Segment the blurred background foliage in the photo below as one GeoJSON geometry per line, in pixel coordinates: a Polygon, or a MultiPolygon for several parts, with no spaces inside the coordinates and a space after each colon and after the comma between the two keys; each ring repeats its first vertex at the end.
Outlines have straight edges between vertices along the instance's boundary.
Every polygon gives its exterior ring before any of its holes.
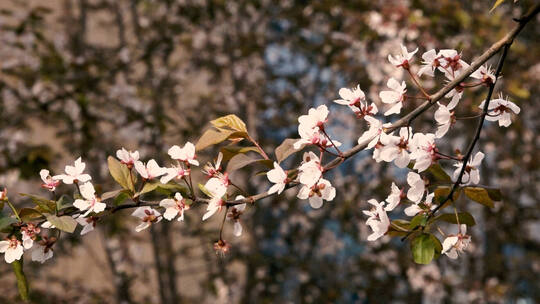
{"type": "MultiPolygon", "coordinates": [[[[47,167],[58,173],[80,154],[103,192],[113,187],[104,160],[122,146],[140,151],[144,159],[155,158],[163,165],[169,146],[197,140],[209,120],[232,112],[246,121],[249,130],[269,153],[286,137],[297,137],[297,117],[315,105],[326,104],[331,108],[330,134],[347,145],[353,144],[366,126],[343,107],[331,103],[340,87],[360,85],[370,99],[379,102],[378,94],[390,76],[405,76],[386,61],[387,54],[395,53],[401,43],[424,52],[432,48],[455,48],[469,62],[514,26],[513,20],[536,1],[508,1],[489,14],[493,1],[438,0],[343,1],[105,0],[69,0],[29,1],[5,0],[0,3],[0,185],[7,187],[11,198],[21,207],[29,202],[17,197],[18,192],[39,193],[38,171],[47,167]]],[[[55,247],[55,258],[43,265],[25,262],[35,303],[193,303],[419,303],[534,303],[539,301],[540,243],[538,147],[540,140],[537,112],[540,91],[539,28],[538,18],[525,29],[511,48],[498,89],[523,109],[509,129],[486,123],[480,144],[487,157],[482,168],[482,184],[501,188],[505,198],[492,209],[459,201],[460,208],[473,213],[478,223],[471,231],[474,243],[468,253],[455,262],[444,257],[427,266],[414,265],[407,244],[388,237],[371,244],[365,241],[368,232],[362,212],[369,198],[385,199],[392,180],[404,181],[404,172],[391,165],[375,163],[366,152],[347,162],[329,178],[338,188],[336,199],[313,211],[306,202],[296,200],[294,191],[255,203],[243,218],[244,236],[234,239],[230,222],[225,234],[233,249],[223,259],[215,254],[211,245],[218,238],[219,219],[201,223],[202,207],[189,209],[185,222],[161,223],[145,233],[136,234],[128,211],[99,223],[99,229],[86,237],[68,236],[55,247]]],[[[442,150],[465,149],[473,122],[460,121],[441,144],[442,150]]],[[[232,174],[232,180],[254,194],[269,187],[264,176],[251,177],[261,168],[251,168],[232,174]]],[[[17,296],[9,266],[1,263],[1,301],[12,302],[17,296]]],[[[483,89],[466,92],[457,113],[471,114],[486,95],[483,89]]],[[[414,123],[414,128],[426,132],[434,129],[433,110],[414,123]]],[[[217,155],[217,150],[207,149],[198,158],[204,163],[217,155]]],[[[432,91],[441,86],[443,79],[423,82],[432,91]]],[[[293,157],[284,164],[292,166],[299,161],[293,157]]],[[[405,105],[405,113],[416,105],[412,102],[405,105]]]]}

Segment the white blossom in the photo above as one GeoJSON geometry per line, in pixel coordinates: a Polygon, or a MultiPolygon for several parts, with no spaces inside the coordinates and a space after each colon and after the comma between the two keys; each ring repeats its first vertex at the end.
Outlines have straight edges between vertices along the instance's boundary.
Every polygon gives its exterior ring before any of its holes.
{"type": "Polygon", "coordinates": [[[85,217],[92,212],[98,213],[104,211],[106,207],[106,204],[101,202],[99,198],[95,196],[95,190],[93,186],[90,182],[88,182],[80,186],[80,190],[81,194],[84,199],[76,199],[72,205],[82,211],[87,210],[83,217],[85,217]]]}
{"type": "Polygon", "coordinates": [[[389,55],[388,54],[388,58],[389,62],[397,67],[409,68],[409,64],[411,60],[414,55],[418,50],[418,48],[411,52],[408,52],[407,48],[403,45],[401,45],[401,52],[395,56],[389,55]]]}
{"type": "Polygon", "coordinates": [[[67,174],[62,174],[51,177],[55,180],[61,180],[65,184],[71,184],[81,182],[83,183],[91,180],[91,176],[83,173],[85,168],[85,163],[81,161],[81,156],[74,162],[74,166],[66,165],[65,168],[65,173],[67,174]]]}
{"type": "Polygon", "coordinates": [[[119,160],[120,158],[121,163],[126,165],[131,168],[134,164],[135,162],[139,160],[139,152],[137,151],[133,152],[129,151],[122,147],[122,148],[116,151],[116,155],[119,160]]]}
{"type": "Polygon", "coordinates": [[[432,203],[434,197],[434,193],[432,193],[427,195],[423,203],[424,207],[423,209],[420,205],[419,202],[417,202],[411,205],[404,210],[404,213],[408,216],[414,216],[419,213],[421,212],[425,212],[424,209],[431,210],[433,210],[437,206],[433,204],[432,203]]]}
{"type": "Polygon", "coordinates": [[[55,191],[56,187],[60,184],[60,181],[59,180],[55,180],[50,176],[49,172],[50,171],[46,169],[42,169],[39,174],[43,182],[43,185],[42,183],[41,187],[50,191],[55,191]]]}
{"type": "Polygon", "coordinates": [[[277,194],[282,194],[280,193],[284,190],[287,183],[287,174],[280,166],[277,162],[274,162],[274,169],[271,170],[266,173],[267,177],[270,182],[274,183],[274,185],[268,190],[268,194],[272,194],[277,192],[277,194]]]}
{"type": "Polygon", "coordinates": [[[386,198],[387,205],[384,209],[386,210],[384,211],[390,211],[394,210],[396,206],[398,206],[401,200],[403,194],[403,190],[399,189],[399,187],[393,182],[392,182],[390,195],[386,198]]]}
{"type": "Polygon", "coordinates": [[[494,74],[492,70],[484,65],[482,65],[474,72],[470,75],[470,77],[481,80],[483,83],[490,84],[494,83],[496,79],[494,74]]]}
{"type": "Polygon", "coordinates": [[[165,173],[160,179],[161,184],[166,184],[170,181],[174,179],[180,180],[190,174],[190,169],[186,169],[181,165],[177,166],[174,166],[169,168],[165,168],[165,173]]]}
{"type": "Polygon", "coordinates": [[[439,62],[440,57],[434,49],[431,49],[423,54],[422,56],[423,62],[422,60],[422,65],[418,72],[417,73],[418,76],[423,76],[421,75],[425,74],[429,76],[434,77],[434,73],[437,68],[440,64],[440,60],[439,62]]]}
{"type": "Polygon", "coordinates": [[[43,263],[47,260],[53,257],[53,252],[52,248],[42,245],[38,245],[32,250],[31,257],[32,261],[43,263]]]}
{"type": "Polygon", "coordinates": [[[160,201],[160,206],[166,208],[166,209],[163,215],[164,218],[170,221],[174,219],[177,215],[181,215],[178,217],[178,221],[184,221],[184,212],[190,208],[186,205],[185,200],[180,193],[176,193],[173,199],[168,198],[160,201]]]}
{"type": "MultiPolygon", "coordinates": [[[[478,151],[468,162],[462,177],[462,183],[467,185],[470,184],[477,184],[480,182],[480,178],[479,167],[484,157],[484,153],[478,151]]],[[[456,168],[453,174],[454,182],[458,178],[463,166],[463,162],[459,162],[454,165],[456,168]]]]}
{"type": "Polygon", "coordinates": [[[310,151],[303,154],[303,162],[298,169],[298,174],[299,182],[304,185],[310,188],[317,183],[322,176],[322,171],[323,169],[320,163],[319,159],[314,153],[310,151]]]}
{"type": "Polygon", "coordinates": [[[322,178],[315,184],[311,187],[304,184],[296,196],[300,199],[309,199],[309,203],[312,208],[316,209],[320,208],[323,204],[323,200],[332,201],[335,197],[336,193],[336,189],[332,186],[330,182],[322,178]]]}
{"type": "Polygon", "coordinates": [[[437,157],[436,153],[437,149],[434,140],[436,135],[429,133],[425,134],[421,133],[415,133],[410,143],[411,151],[410,158],[415,160],[415,164],[413,168],[419,172],[425,171],[433,162],[437,157]]]}
{"type": "Polygon", "coordinates": [[[383,103],[390,104],[390,108],[383,114],[386,116],[393,114],[399,114],[401,110],[403,104],[402,104],[405,99],[406,87],[405,80],[400,84],[396,79],[390,78],[387,83],[387,87],[391,89],[389,90],[380,92],[379,95],[383,103]]]}
{"type": "Polygon", "coordinates": [[[136,161],[135,164],[135,168],[138,173],[145,179],[148,180],[158,177],[167,173],[165,168],[160,167],[154,159],[151,159],[146,165],[142,162],[140,161],[136,161]]]}
{"type": "Polygon", "coordinates": [[[156,223],[160,222],[162,218],[161,213],[154,209],[148,206],[144,206],[142,207],[138,207],[131,215],[137,217],[142,220],[141,221],[141,222],[135,229],[136,232],[139,232],[149,227],[152,223],[156,223]]]}
{"type": "MultiPolygon", "coordinates": [[[[488,112],[485,119],[489,121],[498,121],[500,127],[508,127],[512,122],[511,117],[511,113],[518,114],[520,113],[520,108],[514,103],[506,99],[502,99],[502,94],[499,98],[491,100],[488,107],[488,112]]],[[[480,104],[479,108],[484,109],[485,100],[480,104]]]]}
{"type": "Polygon", "coordinates": [[[358,144],[361,144],[369,140],[368,146],[364,149],[369,149],[375,147],[379,140],[380,135],[384,132],[384,128],[388,127],[392,124],[384,124],[379,120],[371,116],[367,116],[363,118],[368,122],[370,126],[368,130],[364,132],[358,140],[358,144]]]}
{"type": "Polygon", "coordinates": [[[212,177],[214,178],[210,178],[204,186],[209,193],[207,194],[211,197],[207,207],[207,212],[203,216],[203,221],[207,219],[213,215],[220,210],[224,203],[222,197],[226,194],[227,190],[227,185],[223,183],[223,179],[216,177],[212,177]]]}
{"type": "Polygon", "coordinates": [[[434,115],[435,120],[438,124],[437,130],[435,134],[436,139],[437,138],[442,138],[448,131],[453,122],[454,117],[453,116],[453,112],[450,112],[448,108],[442,104],[438,103],[439,106],[434,115]]]}
{"type": "Polygon", "coordinates": [[[380,238],[385,235],[388,230],[390,226],[390,221],[384,208],[383,207],[383,202],[379,203],[375,199],[371,199],[367,202],[375,207],[369,211],[364,211],[364,214],[368,215],[369,217],[366,223],[372,230],[374,232],[368,236],[367,241],[374,241],[380,238]]]}
{"type": "Polygon", "coordinates": [[[453,259],[457,259],[459,253],[461,253],[467,248],[471,241],[471,236],[466,234],[467,226],[461,223],[460,228],[458,233],[454,235],[450,235],[443,240],[442,248],[443,246],[441,253],[446,254],[449,258],[453,259]]]}
{"type": "Polygon", "coordinates": [[[197,166],[199,166],[199,162],[196,160],[195,147],[191,142],[187,142],[182,149],[179,146],[175,145],[171,147],[168,151],[168,153],[171,157],[173,159],[189,163],[190,164],[197,166]]]}
{"type": "Polygon", "coordinates": [[[22,242],[24,249],[30,249],[33,245],[34,241],[36,237],[40,232],[40,228],[31,223],[28,223],[27,225],[21,228],[22,242]]]}
{"type": "Polygon", "coordinates": [[[404,168],[408,165],[410,161],[408,141],[408,137],[412,134],[412,128],[401,127],[399,133],[399,137],[390,134],[382,133],[380,137],[380,142],[382,146],[379,152],[379,156],[383,161],[390,162],[394,161],[395,164],[400,168],[404,168]]]}
{"type": "MultiPolygon", "coordinates": [[[[246,207],[246,203],[245,203],[233,206],[230,208],[230,212],[228,216],[230,219],[234,221],[233,232],[233,236],[234,234],[237,238],[241,236],[243,231],[243,228],[240,222],[240,217],[243,213],[246,207]]],[[[235,200],[240,200],[245,198],[245,197],[241,195],[237,195],[239,196],[236,196],[235,200]]]]}
{"type": "Polygon", "coordinates": [[[202,172],[208,176],[208,177],[212,177],[221,171],[221,164],[223,157],[223,155],[220,151],[214,165],[209,162],[203,167],[202,172]]]}
{"type": "Polygon", "coordinates": [[[0,253],[5,253],[4,258],[7,263],[11,263],[16,260],[20,260],[22,256],[23,252],[23,247],[21,241],[13,237],[13,238],[2,241],[0,241],[0,253]]]}
{"type": "Polygon", "coordinates": [[[87,217],[83,217],[82,215],[74,219],[83,227],[80,233],[81,236],[86,234],[94,230],[97,223],[97,218],[93,216],[87,217]]]}
{"type": "Polygon", "coordinates": [[[413,202],[416,203],[420,202],[420,201],[424,195],[425,189],[425,183],[421,176],[418,174],[414,172],[409,172],[407,176],[407,183],[409,184],[410,188],[407,192],[407,198],[413,202]]]}

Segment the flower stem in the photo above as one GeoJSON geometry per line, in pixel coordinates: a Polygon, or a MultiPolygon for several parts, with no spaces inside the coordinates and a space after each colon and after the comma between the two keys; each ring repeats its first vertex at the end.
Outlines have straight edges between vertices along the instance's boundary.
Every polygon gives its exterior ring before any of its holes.
{"type": "Polygon", "coordinates": [[[7,203],[13,212],[15,216],[18,220],[19,222],[23,222],[22,221],[16,209],[8,199],[7,203]]]}
{"type": "Polygon", "coordinates": [[[13,271],[14,271],[16,277],[19,294],[22,300],[22,301],[27,302],[29,301],[29,293],[28,282],[25,275],[23,271],[23,259],[22,256],[20,260],[16,260],[12,262],[13,271]]]}

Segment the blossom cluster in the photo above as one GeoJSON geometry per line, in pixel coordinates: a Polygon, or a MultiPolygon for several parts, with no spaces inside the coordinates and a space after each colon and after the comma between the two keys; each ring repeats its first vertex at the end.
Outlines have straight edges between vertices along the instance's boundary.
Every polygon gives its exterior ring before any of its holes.
{"type": "MultiPolygon", "coordinates": [[[[403,204],[403,212],[408,217],[429,219],[438,206],[426,172],[441,160],[455,161],[452,181],[461,186],[478,184],[480,180],[479,170],[485,154],[481,152],[465,157],[459,153],[454,157],[441,153],[437,141],[447,134],[459,119],[454,111],[467,88],[494,85],[496,78],[490,68],[482,66],[471,74],[472,82],[461,82],[445,96],[450,101],[439,103],[434,115],[436,130],[432,133],[419,132],[408,125],[398,129],[385,119],[389,116],[400,113],[406,103],[419,99],[431,100],[430,96],[422,86],[419,77],[433,77],[440,71],[448,81],[452,81],[470,67],[456,50],[429,50],[422,55],[422,61],[416,73],[412,73],[414,58],[419,49],[410,52],[402,45],[398,54],[388,56],[389,62],[396,67],[407,71],[421,96],[408,95],[407,82],[391,78],[387,81],[388,90],[379,92],[380,102],[369,102],[360,87],[339,89],[339,99],[333,100],[337,104],[347,106],[357,118],[364,120],[368,127],[358,138],[358,144],[366,150],[371,150],[374,161],[393,163],[399,168],[407,170],[406,186],[401,187],[393,181],[388,197],[384,200],[369,199],[370,210],[363,210],[367,217],[366,224],[373,231],[366,239],[372,242],[383,237],[393,228],[403,231],[403,227],[395,227],[388,214],[403,204]],[[384,114],[379,115],[379,107],[385,108],[384,114]]],[[[215,161],[206,163],[201,170],[206,176],[206,182],[198,186],[207,198],[196,197],[190,170],[199,166],[194,143],[188,142],[182,147],[174,145],[168,151],[172,164],[161,167],[154,158],[143,162],[138,151],[129,151],[123,148],[116,152],[116,169],[109,168],[113,177],[124,188],[115,192],[126,191],[134,202],[132,216],[139,219],[135,231],[139,232],[165,219],[183,221],[193,202],[206,204],[203,222],[225,208],[224,221],[227,217],[233,222],[233,235],[241,237],[243,229],[240,220],[251,198],[232,194],[241,189],[231,181],[228,171],[223,169],[224,155],[220,152],[215,161]],[[140,196],[161,186],[176,190],[158,202],[143,202],[140,196]],[[177,186],[182,183],[188,188],[183,192],[177,186]]],[[[334,201],[337,191],[325,175],[332,167],[323,163],[324,155],[331,155],[342,161],[347,157],[340,150],[341,143],[327,133],[330,109],[325,105],[319,105],[298,118],[298,137],[291,146],[295,153],[306,148],[301,163],[294,169],[284,170],[278,161],[271,161],[257,143],[253,142],[264,160],[270,164],[265,176],[272,184],[266,195],[281,194],[285,189],[298,185],[297,199],[307,200],[313,209],[321,208],[325,201],[334,201]]],[[[74,223],[73,230],[78,225],[83,226],[79,234],[84,235],[94,230],[101,216],[115,211],[118,206],[108,205],[104,202],[115,195],[97,195],[91,176],[85,172],[86,165],[80,157],[73,164],[65,166],[64,173],[52,176],[47,169],[40,170],[42,188],[50,191],[56,202],[56,189],[62,184],[75,186],[77,192],[71,205],[71,212],[60,214],[74,223]]],[[[57,237],[42,235],[42,229],[55,229],[66,230],[62,221],[54,222],[59,215],[57,207],[48,216],[36,209],[39,215],[47,218],[41,222],[23,221],[8,201],[6,188],[0,195],[0,201],[9,203],[18,219],[14,232],[5,240],[0,242],[0,249],[8,263],[19,260],[25,251],[32,248],[32,260],[42,262],[51,258],[57,237]]],[[[479,106],[487,121],[498,121],[499,125],[506,127],[512,123],[512,113],[519,114],[520,108],[501,96],[485,106],[485,100],[479,106]]],[[[472,238],[466,234],[466,225],[458,225],[458,233],[447,235],[439,251],[455,259],[467,246],[472,238]]],[[[234,117],[226,117],[212,122],[225,140],[232,135],[247,134],[244,123],[234,117]]],[[[219,240],[215,245],[216,250],[225,254],[231,246],[219,234],[219,240]]],[[[249,136],[239,135],[252,141],[249,136]]],[[[457,212],[455,221],[459,224],[457,212]]]]}

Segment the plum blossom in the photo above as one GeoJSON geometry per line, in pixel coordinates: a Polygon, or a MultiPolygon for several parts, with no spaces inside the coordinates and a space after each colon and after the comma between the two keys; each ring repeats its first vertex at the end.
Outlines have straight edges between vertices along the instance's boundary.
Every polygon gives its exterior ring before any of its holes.
{"type": "Polygon", "coordinates": [[[444,49],[439,51],[439,57],[441,57],[440,62],[439,70],[444,73],[446,77],[452,80],[456,77],[465,69],[470,66],[466,62],[461,59],[461,55],[455,50],[451,49],[444,49]]]}
{"type": "Polygon", "coordinates": [[[316,108],[310,108],[307,115],[301,115],[298,119],[299,124],[309,129],[312,129],[316,127],[320,129],[324,129],[324,123],[327,122],[327,118],[329,111],[326,105],[321,105],[316,108]]]}
{"type": "Polygon", "coordinates": [[[439,103],[438,102],[439,107],[436,111],[434,115],[435,120],[438,124],[437,130],[435,134],[435,138],[442,138],[448,131],[450,127],[454,122],[455,124],[455,118],[453,110],[452,112],[445,106],[439,103]]]}
{"type": "MultiPolygon", "coordinates": [[[[512,122],[511,117],[511,113],[518,114],[520,113],[520,108],[514,103],[506,99],[503,99],[501,94],[499,98],[491,100],[488,107],[488,112],[485,119],[489,121],[498,121],[500,127],[508,127],[512,122]]],[[[484,109],[485,100],[480,104],[479,108],[484,109]]]]}
{"type": "MultiPolygon", "coordinates": [[[[307,115],[301,115],[298,119],[299,122],[298,131],[301,138],[293,145],[294,149],[298,150],[307,145],[312,144],[324,147],[331,147],[333,142],[325,135],[324,128],[324,123],[327,122],[327,118],[329,111],[325,104],[309,110],[307,115]]],[[[334,140],[333,144],[338,147],[342,144],[334,140]]]]}
{"type": "Polygon", "coordinates": [[[310,186],[304,184],[296,196],[300,199],[309,199],[309,203],[312,208],[316,209],[320,208],[323,204],[323,200],[330,201],[334,199],[336,194],[336,190],[331,184],[328,180],[321,178],[317,183],[310,187],[310,186]]]}
{"type": "Polygon", "coordinates": [[[356,88],[351,89],[345,88],[340,88],[339,92],[341,99],[334,100],[334,102],[342,105],[346,105],[360,118],[369,115],[374,116],[378,111],[377,106],[373,103],[370,105],[367,104],[365,94],[360,88],[359,84],[356,88]]]}
{"type": "Polygon", "coordinates": [[[380,142],[382,146],[379,150],[379,157],[383,160],[387,162],[393,162],[400,168],[404,168],[408,165],[410,161],[408,136],[413,133],[411,128],[402,127],[399,132],[399,136],[395,136],[390,134],[382,133],[380,137],[380,142]]]}
{"type": "Polygon", "coordinates": [[[185,200],[180,193],[176,193],[173,199],[168,198],[160,201],[160,206],[166,208],[166,209],[163,215],[164,218],[170,221],[174,219],[177,215],[181,215],[178,217],[178,221],[184,221],[184,212],[189,209],[189,205],[186,205],[185,200]]]}
{"type": "Polygon", "coordinates": [[[384,131],[384,129],[392,125],[390,123],[384,124],[379,120],[371,116],[367,116],[363,118],[368,122],[370,126],[368,130],[364,132],[358,140],[358,143],[361,144],[365,141],[370,141],[365,149],[370,149],[374,147],[378,143],[380,136],[384,131]]]}
{"type": "MultiPolygon", "coordinates": [[[[242,234],[243,228],[240,222],[240,217],[243,213],[246,207],[246,203],[236,205],[230,208],[231,211],[228,215],[229,218],[234,221],[233,233],[236,237],[240,237],[242,234]]],[[[244,196],[240,195],[239,195],[234,199],[236,200],[240,200],[245,198],[244,196]]]]}
{"type": "Polygon", "coordinates": [[[311,128],[309,126],[300,124],[298,130],[299,134],[301,138],[292,145],[295,150],[300,150],[305,146],[311,144],[327,148],[332,146],[332,142],[337,147],[341,146],[341,142],[334,140],[331,141],[326,135],[321,133],[319,127],[311,128]]]}
{"type": "Polygon", "coordinates": [[[413,202],[416,203],[420,202],[420,201],[424,195],[425,189],[425,183],[421,176],[418,174],[414,172],[409,172],[407,176],[407,183],[409,184],[410,188],[407,192],[407,198],[413,202]]]}
{"type": "Polygon", "coordinates": [[[423,76],[421,75],[425,74],[429,76],[434,77],[434,73],[435,71],[441,64],[439,60],[441,58],[434,49],[431,49],[423,54],[422,56],[423,62],[422,60],[422,65],[418,72],[417,73],[418,76],[423,76]]]}
{"type": "Polygon", "coordinates": [[[446,254],[449,258],[453,259],[457,259],[459,253],[461,253],[467,248],[471,241],[471,236],[466,234],[467,226],[461,223],[458,233],[454,235],[447,236],[443,242],[442,247],[443,247],[441,253],[446,254]]]}
{"type": "Polygon", "coordinates": [[[142,162],[140,161],[136,161],[135,164],[135,168],[138,173],[146,180],[149,180],[158,177],[167,173],[165,168],[160,167],[154,159],[151,159],[146,165],[142,162]]]}
{"type": "Polygon", "coordinates": [[[161,221],[162,219],[161,213],[154,209],[148,206],[144,206],[142,207],[138,207],[131,215],[140,218],[142,222],[135,228],[135,232],[139,232],[149,227],[153,223],[157,223],[161,221]]]}
{"type": "Polygon", "coordinates": [[[180,180],[190,174],[190,169],[183,168],[183,167],[184,166],[180,165],[178,166],[174,166],[169,168],[165,168],[165,174],[160,178],[160,182],[164,184],[166,184],[170,181],[174,179],[180,180]]]}
{"type": "Polygon", "coordinates": [[[75,219],[83,228],[80,233],[81,236],[86,234],[94,230],[96,226],[98,218],[93,216],[86,217],[80,216],[75,219]]]}
{"type": "Polygon", "coordinates": [[[34,248],[31,253],[31,257],[32,261],[43,263],[47,260],[53,257],[53,251],[52,247],[55,243],[57,239],[54,237],[41,236],[42,240],[39,242],[37,246],[34,246],[34,248]]]}
{"type": "Polygon", "coordinates": [[[474,72],[470,75],[470,77],[481,80],[483,84],[489,85],[495,82],[496,80],[495,76],[492,70],[484,65],[482,65],[474,72]]]}
{"type": "Polygon", "coordinates": [[[221,169],[221,164],[223,157],[223,155],[220,151],[214,165],[209,162],[203,167],[202,172],[207,175],[208,178],[212,177],[222,170],[221,169]]]}
{"type": "Polygon", "coordinates": [[[213,177],[208,180],[204,187],[208,191],[207,195],[209,195],[210,199],[207,208],[207,212],[203,216],[202,220],[204,221],[213,215],[218,211],[219,211],[224,204],[222,197],[226,194],[227,190],[227,185],[229,184],[224,184],[222,179],[217,177],[213,177]]]}
{"type": "Polygon", "coordinates": [[[397,67],[402,67],[406,69],[410,68],[410,62],[415,53],[418,51],[418,48],[411,52],[408,52],[407,48],[403,45],[401,43],[401,53],[394,56],[388,54],[388,58],[389,62],[397,67]]]}
{"type": "Polygon", "coordinates": [[[334,102],[342,105],[346,105],[354,111],[362,106],[366,101],[365,93],[361,90],[358,84],[357,87],[352,89],[345,88],[341,88],[338,92],[341,98],[334,100],[334,102]]]}
{"type": "MultiPolygon", "coordinates": [[[[484,157],[484,153],[478,151],[468,162],[462,177],[462,183],[467,184],[477,184],[480,182],[480,178],[479,167],[484,157]]],[[[459,162],[454,165],[456,168],[453,174],[453,179],[456,180],[458,178],[463,166],[463,162],[459,162]]]]}
{"type": "Polygon", "coordinates": [[[385,207],[385,211],[390,211],[394,210],[396,206],[400,203],[401,199],[404,195],[403,190],[398,187],[393,181],[391,187],[391,192],[390,194],[385,201],[387,202],[387,206],[385,207]]]}
{"type": "Polygon", "coordinates": [[[268,190],[268,194],[272,194],[277,192],[277,194],[281,194],[281,193],[285,188],[286,185],[288,181],[287,174],[279,165],[277,162],[274,162],[274,169],[271,170],[266,173],[267,177],[270,182],[274,183],[274,185],[268,190]]]}
{"type": "Polygon", "coordinates": [[[427,212],[424,210],[433,210],[437,206],[433,204],[432,203],[434,197],[434,193],[430,194],[426,195],[425,201],[423,202],[424,208],[417,202],[413,204],[406,208],[405,207],[404,213],[408,216],[414,216],[419,213],[423,212],[427,212]]]}
{"type": "Polygon", "coordinates": [[[437,148],[434,141],[436,135],[429,133],[425,134],[421,133],[415,133],[411,141],[410,146],[412,151],[410,155],[411,159],[416,160],[413,168],[419,172],[425,171],[437,158],[437,148]]]}
{"type": "Polygon", "coordinates": [[[43,185],[42,183],[41,187],[50,191],[55,191],[56,187],[60,184],[60,181],[59,180],[55,180],[50,176],[49,171],[50,170],[42,169],[39,174],[43,182],[43,185]]]}
{"type": "Polygon", "coordinates": [[[80,157],[74,162],[74,166],[66,165],[65,168],[65,174],[59,174],[61,175],[52,176],[53,180],[61,180],[65,184],[71,184],[80,182],[85,183],[91,180],[91,176],[83,173],[85,168],[85,164],[80,157]]]}
{"type": "Polygon", "coordinates": [[[21,241],[20,241],[13,236],[11,239],[7,239],[3,241],[0,241],[0,253],[5,253],[5,256],[4,256],[6,263],[11,263],[16,260],[20,260],[22,256],[23,252],[23,247],[21,241]]]}
{"type": "Polygon", "coordinates": [[[195,147],[191,142],[187,142],[182,149],[179,146],[175,145],[171,147],[168,151],[168,153],[171,157],[173,159],[181,161],[197,166],[199,166],[199,162],[196,160],[195,147]]]}
{"type": "Polygon", "coordinates": [[[386,234],[390,225],[390,221],[384,208],[383,209],[384,202],[379,203],[375,199],[371,199],[367,202],[373,206],[372,210],[362,212],[370,217],[366,221],[367,225],[371,228],[373,232],[368,236],[367,241],[374,241],[380,238],[386,234]]]}
{"type": "Polygon", "coordinates": [[[322,176],[323,169],[321,165],[320,160],[312,151],[304,153],[303,157],[303,161],[298,170],[299,170],[298,174],[299,182],[304,185],[310,188],[317,183],[322,176]]]}
{"type": "Polygon", "coordinates": [[[30,249],[33,245],[34,241],[39,233],[40,233],[41,229],[35,225],[31,223],[28,223],[27,225],[21,228],[22,241],[24,249],[30,249]]]}
{"type": "Polygon", "coordinates": [[[32,261],[39,262],[43,264],[45,261],[53,257],[53,252],[52,248],[51,248],[41,244],[37,246],[32,250],[31,257],[32,261]]]}
{"type": "Polygon", "coordinates": [[[122,148],[116,151],[116,155],[119,160],[120,158],[121,163],[124,164],[128,166],[128,168],[132,168],[133,167],[135,162],[139,160],[139,152],[137,151],[133,152],[129,151],[122,147],[122,148]]]}
{"type": "Polygon", "coordinates": [[[80,187],[81,196],[85,199],[76,199],[72,205],[82,211],[87,210],[83,217],[85,217],[92,212],[98,213],[104,211],[106,207],[106,204],[101,202],[99,198],[95,196],[95,190],[93,185],[89,181],[80,187]]]}
{"type": "Polygon", "coordinates": [[[386,116],[393,114],[399,114],[401,110],[403,103],[405,99],[406,87],[405,80],[400,84],[396,79],[390,78],[387,83],[387,87],[391,89],[389,90],[380,92],[379,95],[383,103],[390,104],[390,108],[383,114],[386,116]]]}

